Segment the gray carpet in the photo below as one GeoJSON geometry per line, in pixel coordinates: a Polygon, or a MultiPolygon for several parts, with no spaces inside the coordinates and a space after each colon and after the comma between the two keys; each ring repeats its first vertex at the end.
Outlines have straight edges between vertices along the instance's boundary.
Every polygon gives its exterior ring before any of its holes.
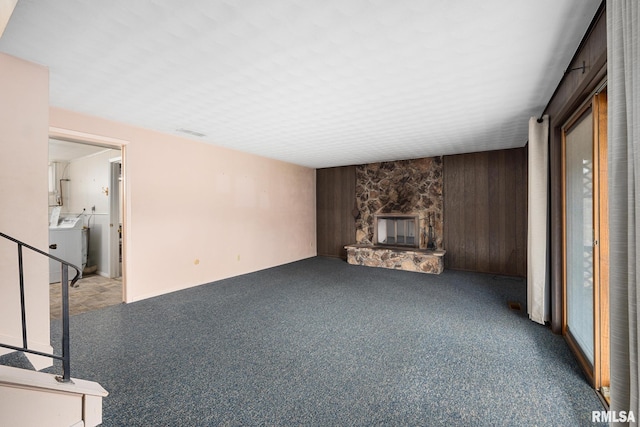
{"type": "MultiPolygon", "coordinates": [[[[104,401],[104,426],[312,425],[459,426],[591,426],[591,410],[604,410],[594,391],[588,385],[563,339],[527,319],[524,280],[447,270],[438,276],[349,265],[340,260],[318,257],[154,298],[71,317],[72,376],[97,381],[111,393],[104,401]],[[509,309],[508,301],[520,301],[524,312],[509,309]]],[[[54,323],[54,346],[58,346],[59,327],[54,323]]]]}
{"type": "Polygon", "coordinates": [[[15,351],[0,356],[0,365],[14,367],[22,369],[31,370],[35,370],[34,366],[31,363],[23,352],[15,351]]]}

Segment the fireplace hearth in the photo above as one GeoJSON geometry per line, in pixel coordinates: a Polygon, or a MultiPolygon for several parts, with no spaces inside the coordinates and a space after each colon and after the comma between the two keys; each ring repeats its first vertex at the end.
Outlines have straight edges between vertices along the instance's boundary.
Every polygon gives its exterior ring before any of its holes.
{"type": "Polygon", "coordinates": [[[378,267],[434,274],[441,274],[444,270],[444,250],[429,250],[414,248],[406,248],[383,246],[360,245],[359,244],[345,246],[347,253],[347,261],[349,264],[373,267],[378,267]]]}

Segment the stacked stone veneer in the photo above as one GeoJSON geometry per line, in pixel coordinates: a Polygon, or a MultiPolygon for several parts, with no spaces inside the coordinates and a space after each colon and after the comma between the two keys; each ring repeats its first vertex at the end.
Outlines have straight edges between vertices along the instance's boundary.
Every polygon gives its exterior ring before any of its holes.
{"type": "Polygon", "coordinates": [[[444,251],[434,251],[403,249],[396,249],[380,247],[376,247],[369,245],[346,245],[347,253],[347,260],[349,264],[376,267],[435,274],[440,274],[444,269],[444,251]]]}
{"type": "Polygon", "coordinates": [[[427,245],[428,220],[431,213],[432,224],[436,237],[435,241],[437,249],[442,249],[443,227],[443,166],[442,157],[426,158],[377,163],[356,166],[356,195],[358,214],[356,221],[356,242],[360,245],[373,245],[374,231],[374,215],[384,213],[419,214],[420,232],[420,248],[425,249],[427,245]]]}

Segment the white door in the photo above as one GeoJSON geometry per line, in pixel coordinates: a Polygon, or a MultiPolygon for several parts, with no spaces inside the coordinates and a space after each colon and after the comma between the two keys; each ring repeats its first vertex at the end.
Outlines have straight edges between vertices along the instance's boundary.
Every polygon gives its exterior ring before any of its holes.
{"type": "Polygon", "coordinates": [[[121,202],[120,188],[121,176],[121,159],[112,159],[110,165],[110,183],[109,206],[109,274],[111,278],[117,278],[122,276],[121,267],[121,202]]]}

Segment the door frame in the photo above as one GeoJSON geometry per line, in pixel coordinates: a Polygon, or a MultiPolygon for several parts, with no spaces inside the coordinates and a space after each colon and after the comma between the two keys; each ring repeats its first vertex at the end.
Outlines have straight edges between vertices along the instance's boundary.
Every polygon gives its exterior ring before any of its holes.
{"type": "MultiPolygon", "coordinates": [[[[127,225],[129,216],[127,198],[127,175],[126,148],[128,141],[120,139],[114,138],[50,126],[49,129],[49,138],[63,140],[83,144],[102,146],[106,148],[117,149],[121,151],[122,185],[122,193],[119,198],[122,202],[122,269],[121,273],[122,283],[122,301],[127,301],[127,273],[126,250],[128,238],[127,225]]],[[[110,269],[112,263],[110,249],[110,269]]]]}

